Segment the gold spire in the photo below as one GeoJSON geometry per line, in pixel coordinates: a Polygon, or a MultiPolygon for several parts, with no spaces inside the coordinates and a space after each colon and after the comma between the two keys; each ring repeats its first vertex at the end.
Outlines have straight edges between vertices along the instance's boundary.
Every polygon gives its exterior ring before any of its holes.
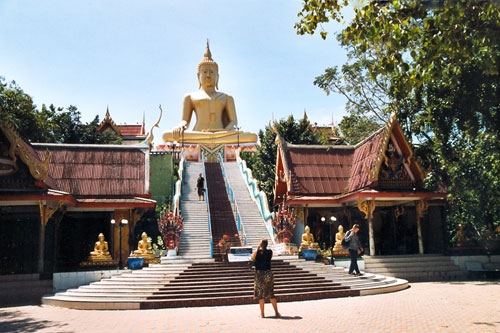
{"type": "Polygon", "coordinates": [[[212,59],[212,55],[209,46],[209,41],[207,38],[206,50],[204,54],[204,58],[203,59],[200,63],[198,67],[198,74],[200,71],[200,67],[203,65],[215,65],[217,71],[218,73],[218,66],[216,62],[212,59]]]}

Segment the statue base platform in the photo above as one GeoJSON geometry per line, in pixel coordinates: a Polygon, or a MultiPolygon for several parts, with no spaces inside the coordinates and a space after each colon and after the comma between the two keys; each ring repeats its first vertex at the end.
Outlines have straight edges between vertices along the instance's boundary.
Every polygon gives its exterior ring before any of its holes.
{"type": "Polygon", "coordinates": [[[333,255],[334,258],[342,258],[349,257],[349,252],[346,248],[346,250],[342,249],[338,249],[338,250],[334,248],[333,255]]]}
{"type": "Polygon", "coordinates": [[[212,159],[217,160],[219,152],[225,161],[236,161],[236,155],[238,147],[243,152],[256,152],[257,148],[256,144],[252,143],[228,144],[208,144],[205,143],[201,144],[183,144],[185,145],[177,144],[178,145],[168,144],[155,146],[157,151],[166,151],[178,153],[180,149],[184,148],[184,155],[186,160],[192,162],[201,162],[201,151],[205,156],[205,160],[212,159]]]}
{"type": "Polygon", "coordinates": [[[116,267],[118,264],[118,260],[111,259],[109,260],[90,260],[84,261],[80,263],[80,266],[85,267],[116,267]]]}
{"type": "Polygon", "coordinates": [[[317,256],[317,249],[303,249],[302,251],[302,255],[305,260],[315,260],[317,256]]]}
{"type": "Polygon", "coordinates": [[[293,243],[279,243],[272,246],[273,254],[273,255],[280,256],[296,255],[299,253],[297,245],[293,243]]]}

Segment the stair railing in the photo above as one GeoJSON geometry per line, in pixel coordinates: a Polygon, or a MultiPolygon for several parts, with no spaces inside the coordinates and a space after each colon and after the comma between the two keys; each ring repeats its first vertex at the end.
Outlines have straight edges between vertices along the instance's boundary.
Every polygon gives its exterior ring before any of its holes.
{"type": "Polygon", "coordinates": [[[179,164],[178,175],[178,179],[175,184],[175,186],[173,200],[172,204],[174,216],[175,215],[180,211],[180,202],[182,198],[182,184],[184,176],[185,162],[185,157],[184,150],[181,150],[181,159],[179,164]]]}
{"type": "Polygon", "coordinates": [[[230,201],[234,206],[235,211],[234,212],[235,218],[237,222],[237,229],[240,236],[243,242],[243,245],[248,245],[246,233],[244,226],[241,222],[241,216],[235,195],[233,189],[227,176],[226,170],[225,168],[224,161],[221,154],[219,152],[218,157],[218,161],[221,167],[222,173],[224,179],[226,184],[228,197],[230,201]]]}
{"type": "Polygon", "coordinates": [[[249,191],[250,195],[252,199],[257,205],[260,213],[265,222],[266,227],[273,243],[275,242],[274,237],[274,233],[272,225],[273,217],[273,213],[270,211],[268,203],[267,196],[264,192],[259,189],[258,182],[257,180],[253,178],[252,171],[248,168],[245,160],[241,159],[240,154],[240,149],[238,149],[236,153],[236,160],[245,183],[249,191]]]}
{"type": "Polygon", "coordinates": [[[207,219],[208,229],[210,240],[210,258],[213,258],[213,239],[211,227],[211,223],[210,206],[208,196],[208,191],[207,180],[206,175],[205,160],[203,152],[201,152],[201,160],[203,168],[202,169],[203,178],[205,179],[204,188],[205,192],[204,194],[205,202],[207,203],[206,208],[207,206],[207,219]]]}

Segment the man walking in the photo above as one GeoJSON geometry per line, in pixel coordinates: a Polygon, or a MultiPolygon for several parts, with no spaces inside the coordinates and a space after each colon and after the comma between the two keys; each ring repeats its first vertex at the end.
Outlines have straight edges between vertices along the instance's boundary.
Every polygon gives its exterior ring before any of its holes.
{"type": "Polygon", "coordinates": [[[357,264],[358,250],[363,251],[363,247],[362,247],[357,234],[359,230],[359,224],[354,224],[352,229],[348,231],[345,237],[345,242],[349,242],[348,248],[351,261],[349,269],[349,274],[354,274],[355,276],[359,276],[364,275],[360,271],[357,264]]]}

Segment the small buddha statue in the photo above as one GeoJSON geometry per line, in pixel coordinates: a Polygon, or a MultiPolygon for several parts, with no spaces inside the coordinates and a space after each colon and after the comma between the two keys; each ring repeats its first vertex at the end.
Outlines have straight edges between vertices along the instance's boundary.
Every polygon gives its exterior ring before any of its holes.
{"type": "Polygon", "coordinates": [[[487,241],[496,241],[500,240],[500,238],[496,236],[496,233],[492,222],[488,223],[487,229],[485,233],[485,237],[487,241]]]}
{"type": "Polygon", "coordinates": [[[334,247],[334,251],[339,251],[343,250],[342,245],[342,241],[345,236],[345,234],[343,230],[343,226],[341,225],[339,225],[338,229],[338,233],[336,233],[335,239],[336,239],[334,247]]]}
{"type": "Polygon", "coordinates": [[[469,238],[467,237],[462,224],[458,224],[458,229],[456,233],[456,247],[468,247],[473,245],[473,241],[469,238]]]}
{"type": "Polygon", "coordinates": [[[154,255],[152,249],[151,242],[147,240],[149,239],[145,231],[141,235],[141,239],[138,243],[137,251],[136,249],[133,253],[134,258],[135,257],[142,257],[146,259],[153,259],[154,255]]]}
{"type": "Polygon", "coordinates": [[[317,249],[318,247],[318,243],[314,242],[314,237],[312,233],[310,233],[310,227],[306,226],[304,230],[305,232],[302,236],[302,241],[300,245],[299,252],[300,252],[304,249],[317,249]]]}
{"type": "Polygon", "coordinates": [[[163,141],[170,142],[174,141],[187,143],[208,144],[253,143],[257,142],[257,135],[253,133],[240,132],[236,131],[237,125],[237,119],[234,100],[230,95],[217,91],[219,78],[218,65],[213,59],[207,42],[207,46],[204,58],[199,65],[197,74],[199,83],[199,91],[186,94],[183,101],[182,114],[182,120],[178,126],[169,131],[164,131],[162,135],[163,141]],[[192,131],[188,131],[187,129],[191,122],[194,112],[196,116],[196,123],[192,131]]]}
{"type": "Polygon", "coordinates": [[[94,247],[94,251],[91,251],[90,254],[89,260],[91,261],[95,261],[112,260],[108,248],[108,244],[105,240],[104,234],[100,233],[98,236],[98,241],[96,242],[94,247]]]}

